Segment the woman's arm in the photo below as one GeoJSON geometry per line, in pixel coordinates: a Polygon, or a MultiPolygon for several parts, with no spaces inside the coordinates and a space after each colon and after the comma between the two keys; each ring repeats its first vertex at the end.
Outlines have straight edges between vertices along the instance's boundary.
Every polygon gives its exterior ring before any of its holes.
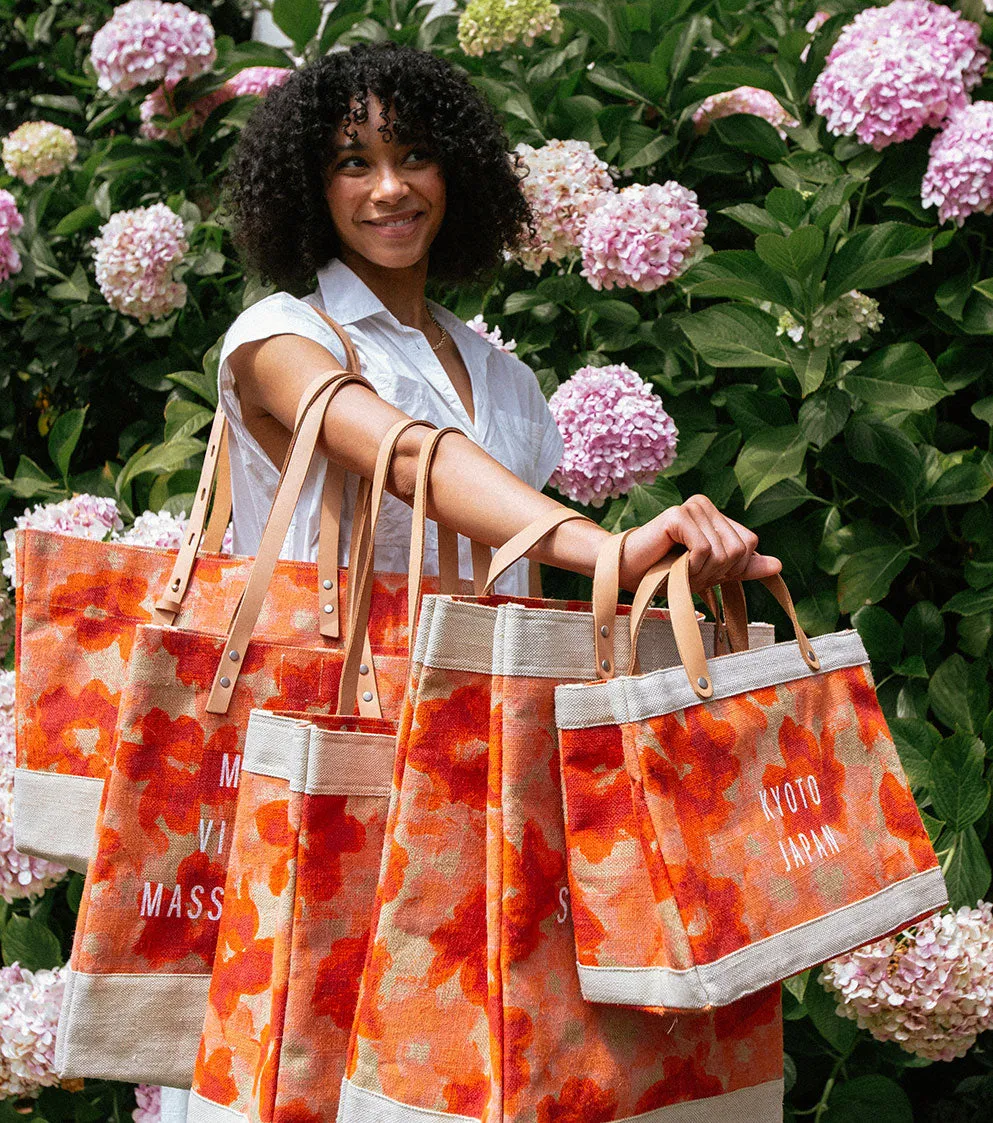
{"type": "MultiPolygon", "coordinates": [[[[452,434],[441,442],[433,467],[430,515],[463,535],[497,547],[540,516],[562,505],[527,485],[468,438],[452,434]]],[[[756,554],[757,538],[752,532],[720,514],[705,496],[695,496],[682,505],[670,509],[632,533],[625,544],[621,584],[632,590],[647,568],[679,543],[688,549],[695,588],[709,587],[725,577],[763,577],[779,571],[778,560],[756,554]]],[[[340,364],[322,345],[298,335],[281,335],[239,347],[228,359],[236,381],[245,424],[277,465],[285,454],[298,405],[310,381],[329,369],[340,369],[340,364]]],[[[380,442],[393,424],[407,415],[357,384],[343,388],[334,399],[325,420],[323,443],[326,456],[352,473],[371,478],[380,442]]],[[[546,564],[592,576],[597,551],[608,533],[595,524],[573,520],[557,528],[531,554],[546,564]]],[[[406,502],[412,503],[418,450],[427,430],[415,428],[401,438],[388,483],[389,491],[406,502]]]]}

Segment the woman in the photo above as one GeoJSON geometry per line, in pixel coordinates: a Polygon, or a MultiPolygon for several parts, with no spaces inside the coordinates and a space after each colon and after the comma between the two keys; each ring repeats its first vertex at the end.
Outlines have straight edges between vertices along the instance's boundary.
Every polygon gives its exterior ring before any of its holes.
{"type": "MultiPolygon", "coordinates": [[[[528,211],[500,124],[463,75],[431,55],[388,43],[330,55],[297,73],[258,108],[243,135],[230,172],[237,238],[250,266],[285,289],[300,291],[317,272],[319,288],[301,301],[283,291],[247,309],[228,332],[221,362],[221,400],[232,424],[235,551],[254,553],[303,391],[316,375],[342,364],[344,351],[333,333],[308,305],[321,307],[349,331],[378,396],[350,385],[333,400],[324,431],[324,452],[351,473],[370,477],[382,435],[405,414],[461,429],[467,435],[444,440],[433,471],[433,516],[470,538],[497,546],[557,503],[540,493],[561,455],[561,440],[532,373],[518,360],[487,345],[456,317],[424,298],[428,278],[457,284],[493,270],[524,232],[528,211]]],[[[632,588],[648,566],[678,544],[689,549],[695,582],[703,588],[723,577],[760,577],[779,571],[778,561],[756,554],[757,539],[750,531],[720,514],[704,496],[696,496],[631,533],[625,549],[623,584],[632,588]]],[[[377,569],[404,570],[415,466],[423,428],[404,436],[388,485],[396,499],[385,507],[377,540],[377,569]]],[[[546,564],[590,574],[605,531],[591,523],[569,521],[534,552],[546,564]]],[[[315,549],[320,486],[312,479],[287,541],[286,557],[311,558],[315,549]]],[[[524,593],[519,572],[503,591],[524,593]]],[[[354,499],[354,483],[345,508],[343,541],[354,499]]]]}
{"type": "MultiPolygon", "coordinates": [[[[219,372],[220,399],[230,423],[235,553],[255,554],[303,392],[315,377],[344,363],[344,348],[314,308],[321,308],[348,331],[362,360],[362,372],[379,393],[348,385],[333,401],[324,425],[323,452],[351,474],[341,520],[344,552],[355,501],[356,476],[371,477],[381,438],[404,415],[463,430],[442,442],[432,472],[432,516],[470,538],[496,547],[559,503],[540,493],[562,454],[562,440],[532,372],[516,358],[491,346],[446,309],[425,299],[428,279],[456,284],[493,271],[526,230],[529,212],[502,130],[492,111],[462,75],[430,54],[387,43],[332,54],[301,70],[267,96],[246,127],[233,160],[229,181],[237,241],[250,267],[282,290],[243,311],[226,336],[219,372]],[[318,288],[300,300],[291,293],[305,290],[316,273],[318,288]]],[[[643,572],[676,544],[688,548],[696,586],[708,587],[725,577],[761,577],[779,571],[779,562],[756,553],[757,539],[749,530],[721,515],[705,497],[696,496],[631,533],[625,549],[622,583],[632,589],[643,572]]],[[[405,433],[393,466],[376,539],[377,570],[406,571],[416,461],[426,428],[405,433]]],[[[591,522],[568,521],[532,552],[542,562],[590,575],[606,532],[591,522]]],[[[316,557],[324,464],[318,464],[307,481],[282,554],[303,561],[316,557]]],[[[520,564],[503,577],[499,591],[524,595],[528,585],[520,564]]],[[[178,1093],[163,1098],[163,1119],[182,1118],[178,1093]]],[[[437,572],[436,548],[429,533],[425,569],[437,572]]],[[[471,575],[469,549],[463,540],[462,577],[471,575]]]]}

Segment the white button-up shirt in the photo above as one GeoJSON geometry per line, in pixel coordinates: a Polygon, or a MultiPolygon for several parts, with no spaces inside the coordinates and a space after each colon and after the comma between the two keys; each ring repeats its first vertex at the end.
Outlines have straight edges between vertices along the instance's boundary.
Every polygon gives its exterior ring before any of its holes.
{"type": "MultiPolygon", "coordinates": [[[[350,334],[362,363],[362,371],[383,398],[408,415],[439,426],[455,426],[524,481],[540,491],[561,458],[564,444],[532,371],[517,358],[492,346],[446,309],[434,303],[430,307],[459,350],[471,380],[475,418],[472,422],[446,371],[422,333],[400,323],[358,276],[339,260],[333,260],[318,273],[319,290],[302,300],[280,292],[259,301],[241,314],[226,335],[220,358],[219,394],[230,428],[234,538],[235,553],[255,555],[280,473],[244,424],[229,362],[230,355],[241,345],[281,334],[296,334],[319,342],[344,365],[344,350],[336,335],[310,306],[321,307],[350,334]]],[[[312,561],[316,555],[325,460],[319,456],[309,472],[281,557],[312,561]]],[[[389,494],[384,499],[376,535],[376,570],[402,572],[408,567],[411,509],[389,494]]],[[[350,478],[344,497],[340,564],[346,564],[357,480],[350,478]]],[[[526,566],[517,564],[498,584],[498,591],[513,595],[527,594],[526,566]]],[[[436,533],[429,524],[425,563],[426,572],[437,572],[436,533]]],[[[472,576],[469,543],[460,541],[460,570],[463,577],[472,576]]],[[[486,502],[467,478],[465,494],[467,504],[486,502]]]]}

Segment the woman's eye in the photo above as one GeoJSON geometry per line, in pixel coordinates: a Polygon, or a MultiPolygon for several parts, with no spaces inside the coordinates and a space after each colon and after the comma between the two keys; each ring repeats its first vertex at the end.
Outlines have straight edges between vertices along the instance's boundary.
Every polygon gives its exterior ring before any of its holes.
{"type": "Polygon", "coordinates": [[[433,159],[432,153],[425,149],[412,149],[405,158],[407,162],[421,162],[433,159]]]}

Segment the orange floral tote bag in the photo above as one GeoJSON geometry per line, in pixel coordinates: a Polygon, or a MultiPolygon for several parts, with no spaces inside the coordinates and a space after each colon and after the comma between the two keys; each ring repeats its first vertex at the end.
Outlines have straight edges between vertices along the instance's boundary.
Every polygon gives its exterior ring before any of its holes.
{"type": "Polygon", "coordinates": [[[111,756],[111,745],[136,627],[143,623],[184,623],[192,607],[187,595],[193,570],[213,585],[218,567],[233,564],[219,555],[230,512],[225,415],[218,409],[208,439],[201,475],[182,548],[176,551],[112,542],[98,542],[40,529],[20,530],[16,535],[15,632],[16,694],[15,846],[24,853],[41,856],[83,872],[90,853],[98,807],[111,756]],[[216,480],[217,492],[206,533],[204,526],[216,480]]]}
{"type": "MultiPolygon", "coordinates": [[[[877,701],[864,648],[854,630],[808,639],[801,629],[785,586],[779,577],[763,581],[792,619],[794,640],[707,659],[694,618],[686,554],[668,572],[668,597],[680,659],[678,665],[639,675],[617,675],[611,652],[616,560],[609,609],[597,616],[597,636],[606,628],[597,665],[602,682],[559,685],[555,700],[567,818],[569,872],[576,919],[576,950],[583,993],[591,1002],[686,1009],[725,1006],[814,964],[904,927],[948,903],[944,882],[877,701]],[[619,911],[624,885],[633,878],[650,888],[626,914],[619,911]]],[[[629,650],[636,650],[639,613],[666,574],[663,566],[647,576],[631,616],[629,650]]],[[[621,543],[608,543],[616,557],[621,543]]]]}
{"type": "MultiPolygon", "coordinates": [[[[57,1040],[56,1066],[65,1075],[102,1077],[188,1087],[201,1032],[223,894],[249,712],[255,708],[298,711],[325,708],[336,693],[343,663],[342,641],[320,636],[312,566],[300,568],[305,579],[296,590],[283,586],[284,597],[266,596],[289,521],[314,452],[325,409],[339,387],[360,377],[339,371],[313,394],[295,437],[259,552],[229,623],[217,632],[144,625],[136,631],[115,737],[114,762],[105,789],[97,826],[96,843],[81,902],[57,1040]]],[[[370,636],[380,655],[376,663],[378,687],[359,696],[362,715],[397,715],[406,675],[406,602],[406,574],[380,575],[370,594],[370,636]]]]}
{"type": "MultiPolygon", "coordinates": [[[[725,1010],[665,1018],[643,1011],[592,1005],[583,999],[576,968],[554,718],[555,685],[593,677],[595,661],[591,607],[525,599],[425,597],[401,726],[379,886],[338,1116],[339,1123],[421,1123],[428,1115],[461,1123],[547,1121],[688,1123],[716,1117],[765,1123],[782,1115],[782,1047],[778,989],[768,989],[725,1010]]],[[[645,665],[671,666],[678,658],[669,622],[655,611],[645,625],[645,665]]],[[[511,547],[524,552],[537,541],[537,536],[511,547]]]]}
{"type": "MultiPolygon", "coordinates": [[[[396,742],[396,722],[351,716],[356,687],[361,689],[366,665],[358,662],[358,675],[352,673],[368,613],[368,600],[360,595],[355,607],[335,717],[254,710],[249,720],[231,854],[203,1034],[197,1058],[188,1118],[193,1123],[216,1120],[335,1119],[380,865],[396,742]]],[[[441,431],[435,430],[422,444],[415,495],[408,623],[412,634],[423,560],[424,483],[441,431]]],[[[371,519],[376,519],[396,438],[415,422],[400,422],[385,440],[373,482],[371,519]]],[[[457,537],[440,527],[441,570],[458,573],[457,537]]],[[[365,589],[373,569],[368,535],[359,572],[365,589]]]]}

